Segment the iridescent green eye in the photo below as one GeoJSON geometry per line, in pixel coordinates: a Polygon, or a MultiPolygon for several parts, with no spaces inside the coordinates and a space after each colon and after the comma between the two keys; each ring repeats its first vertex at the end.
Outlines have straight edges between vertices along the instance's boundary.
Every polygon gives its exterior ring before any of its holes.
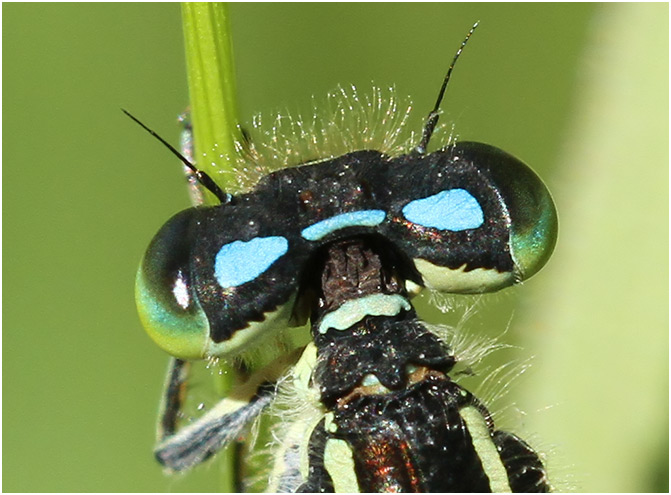
{"type": "Polygon", "coordinates": [[[550,257],[556,244],[558,229],[558,221],[555,206],[548,190],[539,178],[528,167],[525,173],[511,180],[510,200],[509,207],[511,215],[511,254],[515,263],[520,281],[529,278],[541,269],[550,257]],[[536,210],[526,207],[531,204],[536,206],[536,210]]]}
{"type": "Polygon", "coordinates": [[[511,155],[495,147],[479,143],[462,142],[455,146],[455,151],[476,163],[479,169],[491,182],[501,200],[502,205],[508,211],[510,236],[509,243],[510,251],[515,267],[514,274],[517,281],[525,280],[540,270],[545,264],[551,255],[557,240],[558,222],[555,206],[550,193],[540,178],[525,164],[511,155]]]}
{"type": "Polygon", "coordinates": [[[137,273],[135,291],[137,308],[143,325],[150,336],[160,347],[174,356],[183,359],[203,358],[209,339],[209,325],[208,320],[199,303],[190,275],[191,240],[188,234],[195,210],[187,210],[178,214],[168,221],[155,236],[147,250],[137,273]]]}

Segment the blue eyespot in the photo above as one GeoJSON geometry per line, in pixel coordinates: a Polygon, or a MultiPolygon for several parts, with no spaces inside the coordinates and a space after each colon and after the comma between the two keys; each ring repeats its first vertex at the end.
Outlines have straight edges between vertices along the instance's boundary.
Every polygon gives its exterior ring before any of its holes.
{"type": "Polygon", "coordinates": [[[337,215],[318,222],[302,230],[301,234],[304,239],[311,241],[316,241],[321,239],[333,232],[347,227],[358,226],[375,226],[381,223],[386,217],[386,212],[382,210],[364,210],[362,211],[350,212],[337,215]]]}
{"type": "Polygon", "coordinates": [[[402,210],[403,215],[409,221],[422,226],[436,228],[442,230],[459,231],[481,227],[484,221],[484,215],[481,207],[476,199],[465,189],[449,189],[425,198],[409,202],[402,210]]]}
{"type": "Polygon", "coordinates": [[[221,247],[215,258],[214,275],[221,287],[226,288],[238,286],[255,279],[264,272],[278,259],[288,251],[288,241],[284,237],[276,236],[261,238],[254,238],[249,241],[234,241],[221,247]]]}

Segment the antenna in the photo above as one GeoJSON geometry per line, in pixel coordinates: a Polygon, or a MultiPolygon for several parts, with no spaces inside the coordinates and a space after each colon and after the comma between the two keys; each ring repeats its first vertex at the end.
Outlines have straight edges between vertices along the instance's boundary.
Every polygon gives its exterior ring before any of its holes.
{"type": "Polygon", "coordinates": [[[456,63],[471,36],[480,23],[477,21],[470,30],[457,51],[449,67],[438,95],[437,100],[433,109],[428,115],[426,121],[422,134],[422,139],[415,149],[418,153],[422,154],[426,153],[426,149],[437,124],[439,117],[439,108],[442,101],[449,81],[453,70],[456,63]]]}
{"type": "Polygon", "coordinates": [[[190,169],[200,184],[216,196],[222,204],[229,203],[231,199],[230,195],[226,193],[215,183],[211,177],[204,172],[200,170],[164,139],[154,131],[148,127],[123,108],[121,110],[130,118],[164,145],[190,169]]]}

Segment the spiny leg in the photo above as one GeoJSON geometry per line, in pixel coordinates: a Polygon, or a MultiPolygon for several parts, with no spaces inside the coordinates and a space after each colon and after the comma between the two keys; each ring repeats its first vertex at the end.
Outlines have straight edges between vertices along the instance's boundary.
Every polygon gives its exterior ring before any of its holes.
{"type": "Polygon", "coordinates": [[[155,449],[155,455],[158,461],[171,471],[181,471],[189,469],[203,462],[241,436],[247,426],[251,424],[272,401],[274,395],[275,383],[263,383],[252,396],[243,399],[225,398],[220,401],[207,413],[189,425],[179,430],[171,436],[165,436],[155,449]]]}
{"type": "Polygon", "coordinates": [[[189,372],[190,364],[186,361],[175,358],[170,358],[159,413],[159,419],[157,423],[157,444],[174,434],[177,428],[177,423],[183,404],[189,372]]]}
{"type": "Polygon", "coordinates": [[[302,350],[299,349],[290,354],[281,356],[264,367],[251,374],[244,382],[236,386],[209,411],[189,424],[180,428],[177,424],[183,405],[188,377],[189,362],[173,358],[170,362],[158,424],[158,442],[154,452],[157,460],[170,471],[182,471],[187,470],[201,463],[231,443],[243,437],[246,429],[274,400],[276,393],[276,383],[297,360],[302,350]]]}
{"type": "Polygon", "coordinates": [[[157,444],[154,452],[158,461],[171,471],[182,471],[187,470],[204,461],[233,441],[240,437],[244,430],[270,403],[274,394],[275,384],[266,382],[257,384],[249,383],[246,393],[237,395],[236,398],[227,397],[219,401],[210,411],[187,426],[179,428],[178,422],[183,406],[189,374],[190,362],[171,357],[164,389],[157,427],[157,444]]]}

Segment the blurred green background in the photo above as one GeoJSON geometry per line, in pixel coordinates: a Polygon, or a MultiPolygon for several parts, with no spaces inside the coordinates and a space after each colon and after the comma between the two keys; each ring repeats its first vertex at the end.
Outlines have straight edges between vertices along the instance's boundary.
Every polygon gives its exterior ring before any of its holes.
{"type": "MultiPolygon", "coordinates": [[[[475,19],[482,24],[460,61],[445,102],[443,121],[453,121],[461,138],[492,143],[524,159],[545,179],[556,198],[561,220],[559,245],[548,267],[522,287],[480,299],[478,314],[467,325],[467,332],[500,335],[510,326],[502,341],[519,345],[515,359],[535,358],[505,400],[517,404],[513,420],[545,453],[559,488],[581,491],[668,491],[668,4],[407,4],[233,4],[231,10],[241,115],[247,121],[257,112],[283,109],[310,110],[310,95],[323,96],[339,83],[396,85],[399,94],[413,96],[417,129],[431,105],[449,60],[475,19]]],[[[169,216],[189,205],[179,167],[169,154],[122,115],[119,107],[127,108],[176,144],[176,116],[188,105],[179,4],[39,4],[3,4],[3,286],[3,491],[218,491],[217,462],[175,479],[164,476],[151,456],[155,417],[166,358],[144,333],[134,311],[133,288],[136,265],[153,234],[169,216]]],[[[446,321],[450,318],[424,306],[419,310],[428,321],[446,321]]]]}

